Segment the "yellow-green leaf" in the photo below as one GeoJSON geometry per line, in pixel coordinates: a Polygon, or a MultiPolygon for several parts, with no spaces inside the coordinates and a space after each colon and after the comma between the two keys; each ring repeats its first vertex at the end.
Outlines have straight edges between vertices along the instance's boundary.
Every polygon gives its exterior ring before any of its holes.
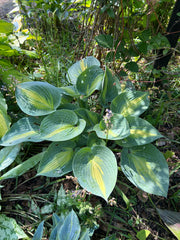
{"type": "Polygon", "coordinates": [[[126,138],[117,141],[117,144],[121,146],[127,147],[131,147],[139,145],[144,145],[152,142],[159,138],[163,137],[156,128],[153,127],[150,123],[145,120],[138,117],[128,117],[127,120],[129,124],[130,128],[130,135],[126,138]]]}
{"type": "Polygon", "coordinates": [[[74,174],[78,179],[80,185],[88,191],[96,195],[100,196],[106,200],[107,200],[113,189],[115,185],[117,178],[117,166],[116,159],[114,155],[108,147],[96,145],[92,147],[91,148],[87,147],[80,149],[75,155],[73,159],[73,170],[74,174]]]}
{"type": "Polygon", "coordinates": [[[73,142],[69,142],[57,143],[57,142],[51,144],[46,151],[46,153],[40,163],[38,170],[38,175],[42,175],[50,177],[59,177],[71,171],[72,171],[72,160],[74,143],[73,142]]]}
{"type": "Polygon", "coordinates": [[[121,167],[123,172],[130,181],[136,186],[146,192],[157,195],[166,197],[167,195],[169,183],[169,171],[168,166],[166,160],[161,152],[154,146],[150,144],[134,147],[130,148],[123,148],[121,158],[121,167]]]}
{"type": "Polygon", "coordinates": [[[123,92],[114,99],[111,104],[111,108],[112,112],[119,113],[123,115],[124,117],[133,116],[138,116],[142,114],[148,107],[149,105],[149,101],[148,94],[147,92],[143,92],[130,90],[125,90],[127,91],[123,92]]]}
{"type": "Polygon", "coordinates": [[[61,97],[61,90],[50,84],[45,82],[40,82],[37,81],[33,82],[28,82],[22,83],[17,86],[15,94],[16,96],[17,103],[23,112],[24,112],[29,115],[36,116],[46,115],[55,111],[58,106],[60,105],[61,97]]]}

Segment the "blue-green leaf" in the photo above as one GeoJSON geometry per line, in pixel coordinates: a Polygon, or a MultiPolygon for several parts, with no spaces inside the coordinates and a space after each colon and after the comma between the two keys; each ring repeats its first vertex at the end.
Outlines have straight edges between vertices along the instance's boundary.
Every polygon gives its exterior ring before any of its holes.
{"type": "Polygon", "coordinates": [[[85,120],[86,122],[86,126],[85,130],[87,131],[91,131],[95,124],[96,124],[100,121],[100,117],[99,114],[96,113],[88,110],[84,108],[79,108],[75,110],[75,112],[79,118],[81,118],[85,120]]]}
{"type": "Polygon", "coordinates": [[[123,148],[121,156],[121,167],[123,172],[130,181],[136,186],[146,192],[160,196],[166,197],[167,195],[169,183],[169,171],[167,162],[163,155],[154,145],[148,144],[148,145],[132,147],[133,148],[123,148]]]}
{"type": "Polygon", "coordinates": [[[74,111],[65,109],[61,109],[63,110],[58,110],[55,112],[49,115],[42,120],[40,127],[40,133],[42,137],[44,140],[59,141],[66,141],[74,138],[82,133],[85,127],[86,123],[83,119],[78,119],[78,118],[74,111]]]}
{"type": "Polygon", "coordinates": [[[122,140],[117,141],[117,144],[121,146],[127,147],[131,147],[139,145],[144,145],[152,142],[159,138],[163,137],[156,128],[153,127],[150,123],[145,120],[138,117],[128,117],[127,120],[129,124],[130,128],[130,135],[126,138],[122,140]]]}
{"type": "Polygon", "coordinates": [[[177,238],[179,240],[180,240],[180,212],[177,212],[168,210],[164,209],[166,210],[158,209],[157,207],[157,210],[161,218],[165,224],[169,229],[177,238]]]}
{"type": "Polygon", "coordinates": [[[100,62],[95,58],[92,56],[87,56],[89,57],[84,58],[81,60],[72,65],[68,70],[67,79],[68,77],[69,82],[75,85],[80,74],[88,68],[95,65],[99,67],[100,66],[100,62]]]}
{"type": "Polygon", "coordinates": [[[126,90],[128,91],[123,92],[114,99],[111,104],[111,108],[112,112],[119,113],[123,115],[124,117],[133,116],[138,116],[142,114],[149,106],[149,102],[148,93],[146,92],[137,91],[129,90],[130,91],[126,90]]]}
{"type": "Polygon", "coordinates": [[[58,239],[63,240],[78,240],[80,235],[81,228],[79,222],[79,220],[75,212],[72,210],[66,217],[58,235],[58,239]]]}
{"type": "Polygon", "coordinates": [[[123,139],[129,136],[130,134],[129,125],[126,119],[123,115],[115,113],[112,113],[112,117],[109,119],[104,119],[98,124],[94,126],[94,130],[95,130],[98,137],[105,139],[112,140],[116,140],[123,139]]]}
{"type": "Polygon", "coordinates": [[[58,142],[50,144],[50,145],[46,151],[46,153],[39,164],[38,173],[37,175],[42,175],[50,177],[58,177],[62,176],[67,173],[71,171],[72,171],[72,163],[73,151],[74,143],[69,141],[68,142],[64,142],[58,143],[58,142]]]}
{"type": "Polygon", "coordinates": [[[15,159],[20,150],[20,145],[16,145],[14,146],[6,147],[0,150],[0,171],[1,171],[10,165],[15,159]]]}
{"type": "Polygon", "coordinates": [[[18,106],[20,107],[23,112],[29,115],[35,116],[39,116],[46,115],[55,111],[60,104],[61,98],[61,93],[62,91],[54,86],[46,82],[43,82],[36,81],[32,82],[27,82],[19,84],[16,89],[15,93],[18,106]]]}
{"type": "Polygon", "coordinates": [[[91,147],[85,147],[79,150],[75,155],[73,159],[73,171],[75,176],[78,180],[81,186],[86,189],[86,190],[107,200],[107,199],[111,193],[115,185],[117,178],[117,164],[116,159],[112,151],[108,148],[104,146],[98,146],[96,145],[91,147]]]}
{"type": "Polygon", "coordinates": [[[34,235],[32,240],[41,240],[43,235],[43,231],[44,221],[42,221],[39,225],[34,235]]]}
{"type": "Polygon", "coordinates": [[[101,102],[105,108],[106,107],[107,107],[109,102],[110,102],[120,93],[121,89],[120,84],[116,77],[112,75],[111,71],[106,67],[106,69],[103,80],[103,87],[101,93],[100,100],[101,98],[101,102]]]}
{"type": "Polygon", "coordinates": [[[7,133],[4,135],[0,141],[0,145],[5,146],[11,146],[16,145],[23,142],[38,142],[42,141],[41,137],[39,133],[39,129],[40,123],[39,119],[32,117],[27,117],[20,119],[18,122],[14,123],[7,133]]]}
{"type": "Polygon", "coordinates": [[[15,178],[20,176],[26,172],[30,169],[34,167],[39,161],[41,161],[42,158],[44,154],[44,152],[40,152],[42,153],[37,154],[25,161],[13,168],[4,174],[0,177],[0,180],[4,179],[15,178]]]}
{"type": "Polygon", "coordinates": [[[76,84],[77,89],[81,95],[87,97],[91,95],[95,90],[99,90],[102,86],[103,77],[104,73],[102,69],[97,66],[91,66],[82,72],[78,77],[76,84]]]}

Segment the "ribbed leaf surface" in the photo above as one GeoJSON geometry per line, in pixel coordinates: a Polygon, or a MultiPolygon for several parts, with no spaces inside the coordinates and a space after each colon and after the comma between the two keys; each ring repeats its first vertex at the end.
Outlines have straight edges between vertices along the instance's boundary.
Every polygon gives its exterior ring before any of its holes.
{"type": "Polygon", "coordinates": [[[58,177],[62,176],[67,173],[71,171],[72,171],[72,163],[73,151],[74,143],[72,142],[65,142],[63,143],[52,143],[48,148],[46,151],[46,155],[45,153],[44,156],[39,165],[38,174],[38,175],[42,175],[50,177],[58,177]]]}
{"type": "Polygon", "coordinates": [[[14,123],[7,133],[3,136],[0,142],[0,145],[5,146],[11,146],[16,145],[23,142],[38,142],[42,141],[42,140],[39,134],[39,127],[40,123],[38,119],[33,117],[27,117],[20,119],[18,122],[14,123]]]}
{"type": "Polygon", "coordinates": [[[103,119],[100,123],[100,124],[95,125],[94,130],[95,130],[98,137],[105,139],[112,140],[116,140],[125,138],[130,135],[129,125],[126,119],[123,115],[119,114],[113,113],[109,123],[106,127],[107,123],[105,123],[103,119]]]}
{"type": "Polygon", "coordinates": [[[122,150],[121,161],[121,167],[123,172],[130,181],[136,186],[146,192],[157,195],[166,197],[167,195],[169,183],[169,171],[168,166],[166,160],[163,155],[154,145],[148,144],[148,145],[132,147],[133,148],[125,148],[122,150]]]}
{"type": "Polygon", "coordinates": [[[78,92],[83,96],[87,97],[91,95],[95,90],[99,90],[102,86],[103,77],[104,73],[102,69],[97,66],[91,66],[82,72],[79,76],[77,80],[76,85],[78,92]]]}
{"type": "Polygon", "coordinates": [[[66,141],[72,139],[82,133],[85,127],[86,123],[83,119],[78,119],[77,115],[71,110],[63,109],[62,110],[58,110],[44,118],[40,126],[40,133],[42,137],[44,140],[59,141],[66,141]]]}
{"type": "Polygon", "coordinates": [[[134,91],[128,90],[124,92],[123,92],[114,99],[111,104],[111,108],[112,112],[119,113],[123,115],[124,117],[133,116],[138,116],[142,114],[148,107],[149,106],[149,102],[148,93],[146,92],[134,91]]]}
{"type": "Polygon", "coordinates": [[[34,82],[28,82],[22,83],[17,86],[16,91],[15,93],[18,106],[20,107],[23,112],[29,115],[35,116],[39,116],[46,115],[50,113],[54,112],[59,105],[61,100],[61,90],[50,84],[45,82],[40,82],[36,81],[34,82]]]}
{"type": "Polygon", "coordinates": [[[127,118],[130,128],[130,135],[126,138],[122,140],[117,141],[117,144],[121,146],[127,147],[131,147],[139,145],[144,145],[152,142],[159,138],[163,137],[156,128],[153,127],[150,123],[145,120],[138,117],[129,117],[127,118]]]}
{"type": "Polygon", "coordinates": [[[117,164],[116,159],[114,155],[109,148],[108,148],[104,146],[97,146],[98,145],[91,147],[92,148],[87,147],[80,149],[75,155],[73,161],[73,171],[76,178],[77,176],[78,182],[79,180],[80,185],[88,191],[103,198],[107,201],[107,200],[115,185],[117,178],[117,164]]]}
{"type": "Polygon", "coordinates": [[[70,83],[75,84],[76,84],[77,80],[77,79],[82,72],[88,68],[95,65],[99,67],[100,66],[100,62],[95,58],[93,56],[89,56],[85,58],[84,58],[81,60],[72,65],[68,70],[68,74],[67,77],[70,83]]]}
{"type": "Polygon", "coordinates": [[[10,165],[15,159],[20,150],[20,145],[16,145],[14,146],[6,147],[0,150],[0,171],[1,171],[10,165]]]}

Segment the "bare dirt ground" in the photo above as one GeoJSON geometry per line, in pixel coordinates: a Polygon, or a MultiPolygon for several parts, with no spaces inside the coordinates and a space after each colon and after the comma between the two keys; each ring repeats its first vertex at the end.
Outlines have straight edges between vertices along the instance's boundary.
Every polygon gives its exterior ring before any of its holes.
{"type": "Polygon", "coordinates": [[[9,19],[7,15],[15,6],[15,2],[14,4],[13,0],[0,0],[0,19],[10,20],[9,19]]]}

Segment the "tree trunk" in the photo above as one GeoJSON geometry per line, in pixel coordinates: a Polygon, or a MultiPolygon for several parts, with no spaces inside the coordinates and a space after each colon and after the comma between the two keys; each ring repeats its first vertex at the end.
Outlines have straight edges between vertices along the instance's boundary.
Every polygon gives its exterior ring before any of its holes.
{"type": "MultiPolygon", "coordinates": [[[[170,44],[171,48],[175,48],[177,44],[179,36],[180,36],[180,16],[177,15],[177,13],[180,13],[180,0],[176,0],[176,2],[173,9],[166,32],[166,37],[168,40],[170,44]]],[[[163,67],[167,67],[169,61],[173,53],[173,51],[171,50],[165,55],[163,55],[163,50],[165,49],[160,49],[157,55],[157,58],[154,63],[154,69],[160,70],[163,67]]],[[[155,83],[156,81],[156,85],[160,85],[161,83],[157,80],[161,80],[156,78],[155,83]]]]}

